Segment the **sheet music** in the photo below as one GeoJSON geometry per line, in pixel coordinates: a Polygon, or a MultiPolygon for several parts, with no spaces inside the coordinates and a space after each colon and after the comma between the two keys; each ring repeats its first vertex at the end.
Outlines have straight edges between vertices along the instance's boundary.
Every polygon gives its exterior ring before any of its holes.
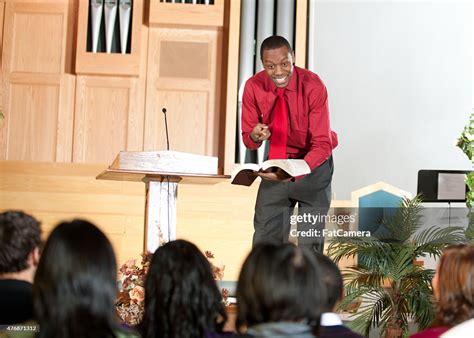
{"type": "Polygon", "coordinates": [[[438,173],[438,199],[443,200],[464,200],[466,196],[465,179],[465,174],[438,173]]]}

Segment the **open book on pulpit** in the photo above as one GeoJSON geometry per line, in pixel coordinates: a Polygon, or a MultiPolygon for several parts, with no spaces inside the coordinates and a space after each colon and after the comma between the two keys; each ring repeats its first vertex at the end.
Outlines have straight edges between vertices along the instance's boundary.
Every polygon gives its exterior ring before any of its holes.
{"type": "Polygon", "coordinates": [[[231,175],[231,184],[250,186],[258,176],[257,173],[262,172],[274,172],[279,169],[283,170],[288,176],[288,178],[309,174],[311,170],[305,160],[299,159],[288,159],[284,160],[267,160],[260,165],[252,163],[246,163],[236,168],[231,175]]]}

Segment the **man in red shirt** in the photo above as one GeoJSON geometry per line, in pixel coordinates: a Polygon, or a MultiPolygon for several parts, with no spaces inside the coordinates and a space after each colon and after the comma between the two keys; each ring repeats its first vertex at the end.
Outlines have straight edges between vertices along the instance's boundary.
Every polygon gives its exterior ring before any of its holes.
{"type": "Polygon", "coordinates": [[[299,215],[314,216],[298,223],[298,244],[310,247],[314,250],[322,252],[324,243],[323,234],[324,223],[319,216],[327,214],[331,198],[331,183],[333,171],[332,150],[337,146],[337,135],[331,131],[329,118],[328,103],[326,87],[317,75],[307,70],[294,66],[294,52],[286,39],[279,36],[271,36],[262,42],[260,54],[264,70],[251,77],[246,83],[243,96],[242,121],[242,139],[248,149],[257,149],[265,139],[270,141],[269,159],[304,159],[313,172],[290,182],[282,172],[259,173],[262,178],[255,207],[253,244],[260,242],[287,242],[290,229],[290,217],[297,202],[299,215]]]}

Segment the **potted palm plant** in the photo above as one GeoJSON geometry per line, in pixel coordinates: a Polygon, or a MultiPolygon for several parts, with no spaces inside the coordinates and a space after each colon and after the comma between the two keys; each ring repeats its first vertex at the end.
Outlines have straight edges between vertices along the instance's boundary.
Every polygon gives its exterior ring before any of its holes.
{"type": "Polygon", "coordinates": [[[420,197],[412,199],[403,199],[398,209],[387,221],[383,222],[384,230],[372,234],[368,237],[339,237],[333,240],[328,249],[329,256],[338,262],[343,258],[359,256],[363,258],[357,266],[353,266],[343,271],[346,291],[346,295],[341,304],[341,308],[359,299],[362,303],[349,326],[367,336],[372,328],[380,327],[385,338],[405,337],[408,335],[408,325],[409,319],[413,320],[422,328],[427,327],[434,317],[431,280],[435,270],[425,268],[416,262],[417,258],[429,255],[435,257],[439,257],[444,247],[448,245],[465,242],[464,229],[460,227],[432,227],[421,230],[421,204],[420,197]]]}

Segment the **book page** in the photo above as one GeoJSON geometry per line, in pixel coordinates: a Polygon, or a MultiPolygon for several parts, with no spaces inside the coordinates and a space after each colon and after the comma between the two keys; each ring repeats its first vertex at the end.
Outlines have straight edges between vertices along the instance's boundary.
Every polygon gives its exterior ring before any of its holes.
{"type": "Polygon", "coordinates": [[[290,175],[294,177],[302,175],[309,174],[311,171],[308,165],[305,160],[299,159],[289,159],[287,160],[269,160],[262,163],[262,168],[264,171],[272,167],[276,167],[280,168],[286,172],[290,175]]]}

